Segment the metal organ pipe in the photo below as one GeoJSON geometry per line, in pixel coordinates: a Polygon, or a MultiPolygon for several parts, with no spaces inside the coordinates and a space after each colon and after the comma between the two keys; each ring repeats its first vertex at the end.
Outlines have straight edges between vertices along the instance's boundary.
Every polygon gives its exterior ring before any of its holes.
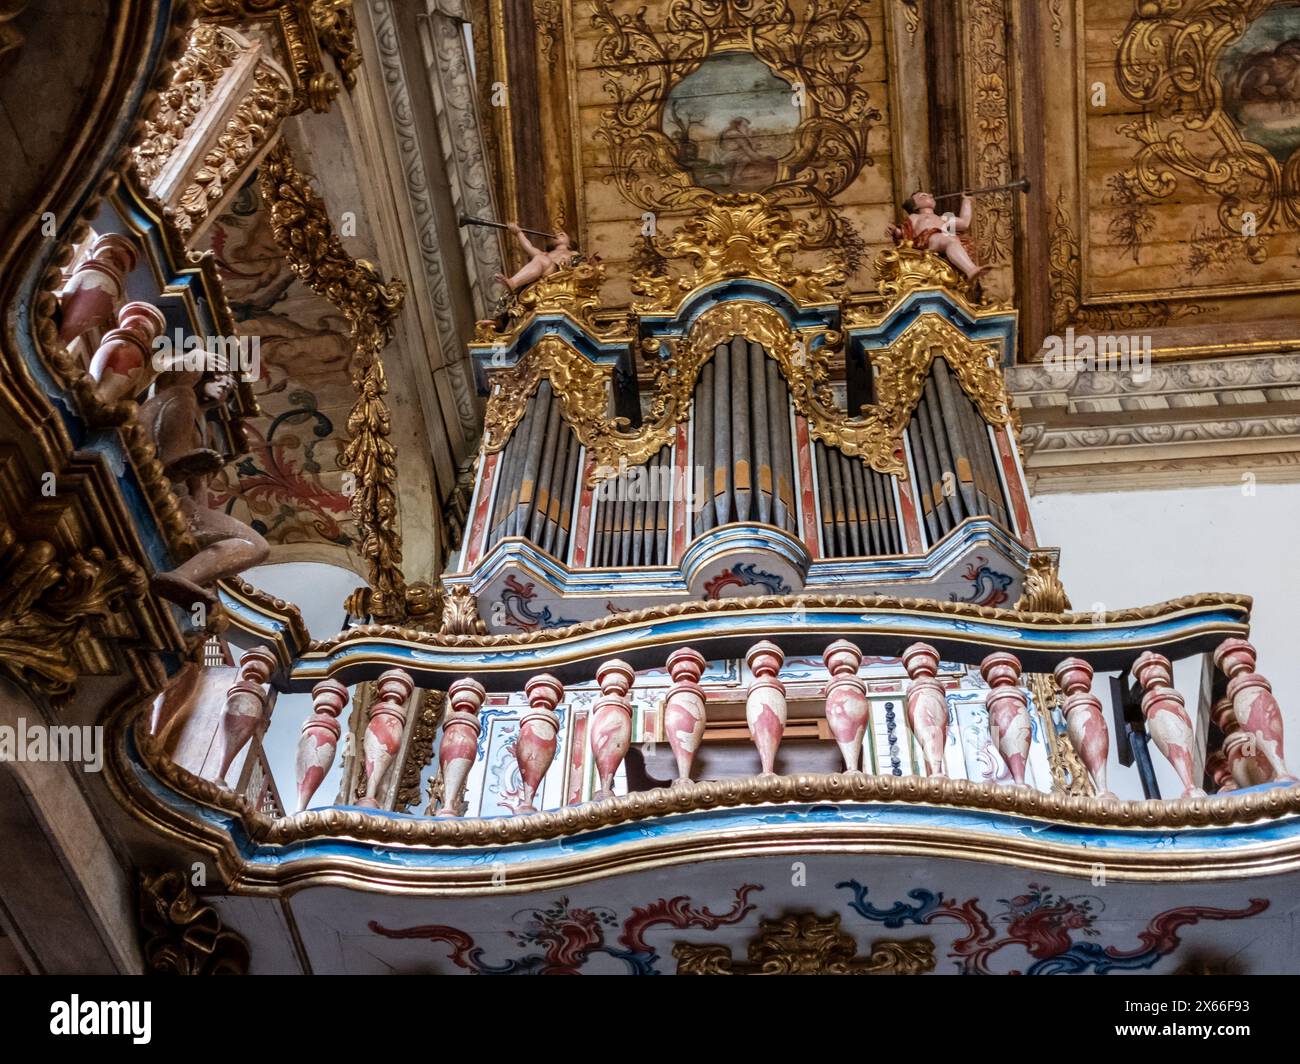
{"type": "Polygon", "coordinates": [[[730,359],[732,383],[731,427],[734,452],[732,481],[733,489],[734,521],[745,522],[750,521],[752,496],[751,481],[751,444],[750,423],[752,408],[752,397],[750,391],[748,343],[742,337],[732,337],[730,345],[730,359]]]}
{"type": "Polygon", "coordinates": [[[908,429],[914,467],[931,542],[936,542],[967,518],[984,516],[1006,527],[1008,509],[997,470],[997,461],[984,419],[954,379],[945,359],[935,359],[908,429]],[[943,492],[945,477],[955,490],[943,492]]]}
{"type": "Polygon", "coordinates": [[[749,348],[749,377],[751,392],[749,407],[753,412],[755,420],[753,439],[754,467],[754,490],[757,503],[757,521],[766,524],[773,524],[772,425],[767,421],[768,409],[766,364],[770,361],[759,345],[751,344],[749,348]]]}
{"type": "Polygon", "coordinates": [[[714,473],[713,496],[716,525],[724,525],[730,520],[731,506],[730,497],[734,487],[732,463],[730,410],[731,404],[730,347],[726,344],[717,346],[713,360],[716,367],[714,387],[713,421],[714,437],[714,473]]]}
{"type": "Polygon", "coordinates": [[[713,420],[714,366],[711,360],[703,366],[694,391],[693,400],[694,433],[693,466],[705,480],[704,485],[693,484],[692,498],[703,496],[703,503],[695,513],[693,535],[699,535],[713,525],[712,489],[712,472],[715,468],[714,453],[713,420]]]}
{"type": "Polygon", "coordinates": [[[774,360],[764,355],[767,382],[768,418],[764,431],[770,434],[772,445],[773,471],[775,476],[773,524],[787,531],[794,531],[796,527],[794,493],[794,462],[790,423],[790,404],[789,389],[774,360]]]}

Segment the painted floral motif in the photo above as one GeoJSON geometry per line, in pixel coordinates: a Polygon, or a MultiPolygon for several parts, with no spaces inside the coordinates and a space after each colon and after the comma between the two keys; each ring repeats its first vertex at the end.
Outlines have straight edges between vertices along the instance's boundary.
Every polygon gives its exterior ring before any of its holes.
{"type": "Polygon", "coordinates": [[[524,955],[493,965],[469,933],[444,925],[425,925],[407,928],[388,928],[372,920],[368,926],[372,932],[393,939],[423,939],[452,946],[450,960],[458,967],[477,975],[509,974],[578,975],[594,956],[602,954],[625,964],[630,975],[658,975],[661,957],[646,941],[645,935],[655,927],[710,930],[737,923],[756,908],[747,897],[762,887],[747,883],[736,889],[732,908],[722,913],[695,907],[685,895],[659,900],[633,910],[623,923],[616,943],[607,942],[607,935],[620,926],[615,911],[606,907],[571,907],[567,898],[559,897],[549,907],[523,910],[514,915],[521,928],[507,933],[524,955]]]}
{"type": "Polygon", "coordinates": [[[282,543],[319,539],[348,548],[355,543],[355,531],[347,496],[327,488],[319,478],[322,468],[316,452],[321,442],[333,442],[333,423],[316,408],[314,395],[299,389],[290,395],[291,408],[273,418],[264,436],[254,421],[245,426],[250,452],[236,464],[237,486],[231,484],[225,472],[213,484],[215,502],[231,513],[241,500],[248,511],[250,524],[271,542],[282,543]],[[305,444],[297,433],[285,430],[309,426],[313,439],[305,444]]]}
{"type": "MultiPolygon", "coordinates": [[[[1033,959],[1026,969],[1005,974],[1103,974],[1149,970],[1180,947],[1182,929],[1204,921],[1241,920],[1264,913],[1269,901],[1255,898],[1240,910],[1186,905],[1154,914],[1129,948],[1092,941],[1102,935],[1098,925],[1106,905],[1097,897],[1086,894],[1060,895],[1042,884],[1030,884],[1024,894],[997,901],[1000,908],[991,919],[976,898],[961,903],[922,887],[908,891],[907,898],[879,908],[869,902],[867,887],[853,879],[836,885],[854,895],[848,906],[860,917],[889,929],[956,922],[964,932],[952,942],[947,954],[960,974],[995,974],[990,962],[997,953],[1013,946],[1033,959]]],[[[740,923],[758,908],[748,898],[763,887],[747,883],[736,888],[730,908],[718,913],[681,895],[634,908],[622,922],[614,908],[571,906],[567,897],[558,897],[547,906],[522,910],[513,916],[517,929],[507,933],[519,955],[493,962],[470,934],[452,926],[434,924],[392,929],[372,920],[368,926],[373,933],[392,939],[421,939],[450,946],[449,960],[471,974],[581,974],[593,959],[603,955],[623,963],[630,975],[660,975],[662,958],[647,941],[647,933],[656,928],[710,931],[740,923]]]]}
{"type": "Polygon", "coordinates": [[[967,597],[960,597],[956,592],[949,594],[950,601],[958,602],[973,603],[983,606],[1000,606],[1008,602],[1010,597],[1008,591],[1014,579],[1010,574],[999,572],[990,567],[985,557],[977,556],[967,567],[962,577],[972,582],[972,594],[967,597]]]}
{"type": "Polygon", "coordinates": [[[788,594],[792,589],[777,575],[757,568],[755,563],[744,564],[738,563],[729,569],[724,570],[704,584],[704,596],[706,600],[719,599],[723,590],[728,587],[761,587],[766,594],[788,594]]]}
{"type": "Polygon", "coordinates": [[[548,606],[536,611],[532,604],[537,595],[534,582],[523,583],[512,574],[507,576],[500,596],[504,614],[500,622],[504,626],[523,631],[561,627],[577,623],[575,620],[556,617],[548,606]]]}
{"type": "Polygon", "coordinates": [[[964,925],[968,934],[954,941],[948,955],[954,961],[960,974],[993,974],[988,961],[1007,946],[1021,946],[1034,960],[1021,975],[1096,974],[1150,969],[1180,946],[1179,930],[1205,920],[1236,920],[1258,915],[1270,907],[1266,899],[1252,899],[1246,908],[1233,910],[1201,906],[1188,906],[1165,910],[1152,917],[1135,947],[1128,949],[1075,939],[1075,933],[1095,937],[1100,933],[1094,925],[1106,906],[1098,898],[1086,895],[1057,895],[1044,885],[1030,884],[1026,894],[998,901],[1004,908],[991,921],[975,899],[960,903],[920,887],[907,893],[912,902],[899,901],[886,908],[877,908],[867,900],[868,888],[854,879],[835,885],[854,894],[849,907],[865,919],[896,929],[909,924],[926,925],[950,919],[964,925]]]}

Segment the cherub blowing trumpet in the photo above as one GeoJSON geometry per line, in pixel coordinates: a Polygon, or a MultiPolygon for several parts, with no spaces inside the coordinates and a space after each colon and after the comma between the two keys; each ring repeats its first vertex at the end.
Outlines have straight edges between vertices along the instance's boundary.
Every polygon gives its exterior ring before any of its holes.
{"type": "Polygon", "coordinates": [[[917,191],[901,206],[907,216],[901,226],[893,225],[888,226],[888,234],[896,244],[936,252],[944,257],[969,280],[973,281],[988,271],[991,267],[977,265],[972,257],[965,241],[959,234],[969,231],[973,214],[973,201],[970,195],[962,193],[960,213],[939,215],[935,210],[937,199],[931,192],[917,191]]]}
{"type": "Polygon", "coordinates": [[[572,264],[576,254],[571,245],[571,238],[562,230],[555,232],[550,250],[543,251],[532,244],[519,225],[509,222],[505,228],[514,235],[523,251],[530,256],[529,260],[513,277],[507,277],[503,274],[497,274],[496,279],[514,295],[528,285],[572,264]]]}

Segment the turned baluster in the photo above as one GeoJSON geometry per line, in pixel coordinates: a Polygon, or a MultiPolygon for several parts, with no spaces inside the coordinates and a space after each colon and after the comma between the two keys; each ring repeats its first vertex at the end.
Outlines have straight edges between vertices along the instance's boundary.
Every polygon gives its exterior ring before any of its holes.
{"type": "Polygon", "coordinates": [[[987,656],[980,665],[981,673],[991,689],[986,701],[991,727],[998,748],[1009,768],[1016,784],[1024,785],[1032,734],[1032,727],[1028,711],[1028,694],[1020,687],[1021,663],[1016,656],[1008,652],[996,652],[987,656]]]}
{"type": "Polygon", "coordinates": [[[664,728],[676,761],[678,774],[672,785],[681,786],[690,782],[693,761],[705,728],[706,715],[705,692],[698,682],[706,665],[704,656],[689,648],[680,648],[667,658],[667,669],[674,682],[667,695],[664,711],[664,728]]]}
{"type": "Polygon", "coordinates": [[[940,660],[937,650],[928,644],[917,643],[908,647],[903,654],[902,661],[911,681],[906,694],[906,706],[909,725],[921,748],[927,775],[946,778],[944,756],[947,734],[948,709],[943,684],[936,678],[940,660]]]}
{"type": "Polygon", "coordinates": [[[486,695],[485,688],[478,682],[468,677],[454,682],[448,689],[448,708],[439,749],[440,775],[443,787],[442,805],[436,815],[440,817],[455,817],[463,815],[465,808],[463,796],[469,773],[477,757],[478,743],[481,727],[478,714],[486,695]]]}
{"type": "Polygon", "coordinates": [[[776,677],[785,657],[781,649],[769,641],[763,640],[750,648],[746,660],[753,675],[747,691],[746,716],[751,737],[759,753],[762,775],[773,775],[776,754],[784,733],[787,717],[786,691],[784,684],[776,677]]]}
{"type": "Polygon", "coordinates": [[[60,339],[66,346],[91,329],[106,329],[114,324],[117,306],[123,297],[125,276],[134,269],[137,261],[136,247],[130,239],[119,234],[110,233],[99,236],[92,246],[90,256],[75,268],[60,298],[61,316],[60,339]]]}
{"type": "Polygon", "coordinates": [[[367,728],[363,740],[363,750],[366,775],[366,789],[363,797],[357,801],[357,806],[365,808],[379,808],[384,789],[401,745],[407,719],[407,704],[414,687],[413,679],[402,669],[391,669],[381,674],[377,681],[375,697],[369,708],[367,728]]]}
{"type": "Polygon", "coordinates": [[[1282,715],[1269,681],[1255,671],[1256,649],[1247,640],[1230,638],[1224,641],[1214,653],[1214,662],[1229,678],[1227,694],[1232,701],[1233,711],[1244,732],[1253,737],[1259,754],[1270,766],[1273,780],[1295,783],[1297,778],[1289,772],[1285,763],[1282,715]]]}
{"type": "Polygon", "coordinates": [[[1221,752],[1230,785],[1226,786],[1216,778],[1220,791],[1250,787],[1270,781],[1273,777],[1273,770],[1260,749],[1256,738],[1242,727],[1236,715],[1232,699],[1226,695],[1214,704],[1211,714],[1222,735],[1221,752]]]}
{"type": "Polygon", "coordinates": [[[825,691],[825,714],[828,726],[844,758],[846,772],[860,772],[864,736],[869,725],[870,707],[864,682],[857,675],[862,657],[860,649],[853,643],[846,640],[836,640],[824,650],[823,661],[830,675],[825,691]]]}
{"type": "Polygon", "coordinates": [[[1160,751],[1170,763],[1183,786],[1182,797],[1204,796],[1205,792],[1193,781],[1193,728],[1184,706],[1184,699],[1172,686],[1172,663],[1161,655],[1149,651],[1143,653],[1133,664],[1132,670],[1145,692],[1141,704],[1148,732],[1160,751]]]}
{"type": "Polygon", "coordinates": [[[1068,736],[1091,778],[1096,794],[1100,797],[1115,797],[1107,788],[1109,735],[1102,712],[1100,699],[1092,694],[1093,667],[1081,658],[1067,658],[1059,663],[1055,671],[1055,677],[1064,695],[1062,710],[1066,723],[1068,736]]]}
{"type": "Polygon", "coordinates": [[[296,760],[296,776],[299,812],[306,808],[333,764],[341,729],[338,719],[349,698],[348,688],[337,680],[323,680],[312,689],[313,713],[303,725],[298,744],[296,760]]]}
{"type": "Polygon", "coordinates": [[[263,723],[270,701],[264,686],[278,663],[274,653],[263,647],[254,647],[244,654],[239,664],[239,677],[228,690],[221,725],[215,740],[214,754],[218,765],[218,779],[223,781],[236,757],[253,736],[259,725],[263,723]]]}
{"type": "Polygon", "coordinates": [[[531,678],[525,685],[525,694],[530,707],[520,720],[518,738],[515,747],[515,755],[523,783],[522,803],[515,809],[517,813],[536,813],[535,797],[556,753],[559,723],[555,708],[564,695],[564,686],[555,678],[547,673],[531,678]]]}
{"type": "Polygon", "coordinates": [[[1233,778],[1230,764],[1223,749],[1212,751],[1206,758],[1206,772],[1214,784],[1217,793],[1227,793],[1237,789],[1236,782],[1233,778]]]}
{"type": "Polygon", "coordinates": [[[118,327],[106,333],[90,361],[89,374],[97,382],[96,393],[101,400],[108,402],[134,397],[141,393],[157,374],[153,361],[153,342],[164,330],[166,322],[161,312],[150,303],[132,302],[123,306],[118,314],[118,327]]]}
{"type": "Polygon", "coordinates": [[[593,800],[602,800],[614,797],[613,787],[614,777],[630,746],[632,723],[632,709],[629,694],[635,673],[631,666],[620,660],[615,659],[604,663],[597,669],[596,678],[601,690],[601,696],[594,705],[589,730],[591,748],[598,776],[598,789],[593,796],[593,800]]]}

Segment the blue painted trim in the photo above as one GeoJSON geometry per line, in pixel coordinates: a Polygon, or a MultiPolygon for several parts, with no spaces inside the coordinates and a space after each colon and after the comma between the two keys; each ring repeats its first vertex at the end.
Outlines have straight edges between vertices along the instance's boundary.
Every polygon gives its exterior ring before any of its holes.
{"type": "MultiPolygon", "coordinates": [[[[1300,839],[1300,816],[1237,827],[1169,830],[1109,829],[1058,824],[1009,814],[900,803],[828,803],[749,806],[693,812],[630,822],[550,840],[488,847],[437,847],[325,838],[279,846],[256,844],[245,834],[237,817],[191,801],[154,777],[141,762],[132,738],[128,740],[128,756],[137,780],[159,801],[188,818],[217,828],[232,839],[241,857],[250,865],[271,869],[313,859],[346,859],[382,869],[472,870],[502,864],[518,867],[563,856],[579,858],[650,839],[667,842],[698,836],[791,829],[815,835],[831,824],[881,827],[941,829],[992,838],[1017,838],[1076,848],[1084,852],[1108,851],[1117,853],[1234,851],[1300,839]]],[[[423,821],[423,816],[367,810],[373,815],[404,821],[423,821]]]]}

